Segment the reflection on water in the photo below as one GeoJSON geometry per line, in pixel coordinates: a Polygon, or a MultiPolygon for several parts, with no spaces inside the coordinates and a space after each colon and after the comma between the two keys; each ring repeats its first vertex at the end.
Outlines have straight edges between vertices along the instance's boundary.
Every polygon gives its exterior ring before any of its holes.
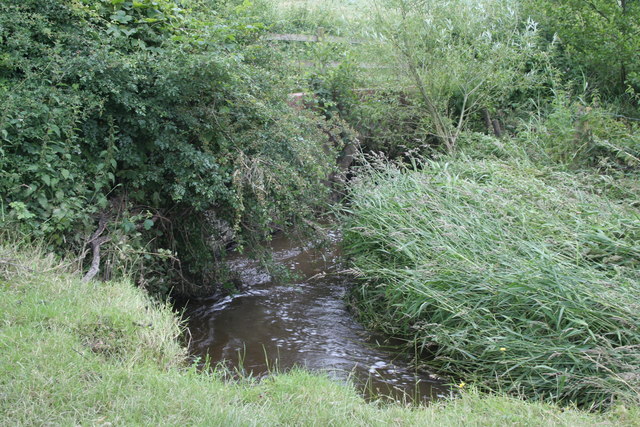
{"type": "Polygon", "coordinates": [[[187,304],[185,311],[191,336],[190,352],[198,356],[210,356],[212,362],[225,360],[233,366],[240,367],[254,376],[263,376],[276,369],[282,371],[295,366],[324,371],[338,380],[351,379],[369,397],[389,396],[393,398],[426,401],[449,393],[441,380],[424,373],[416,374],[402,355],[378,346],[375,341],[351,316],[345,304],[346,278],[337,274],[339,267],[334,235],[334,244],[322,250],[298,246],[284,236],[275,237],[271,244],[274,260],[295,272],[299,279],[289,284],[276,283],[255,261],[242,256],[230,257],[229,267],[240,275],[242,285],[240,292],[232,296],[196,300],[187,304]]]}

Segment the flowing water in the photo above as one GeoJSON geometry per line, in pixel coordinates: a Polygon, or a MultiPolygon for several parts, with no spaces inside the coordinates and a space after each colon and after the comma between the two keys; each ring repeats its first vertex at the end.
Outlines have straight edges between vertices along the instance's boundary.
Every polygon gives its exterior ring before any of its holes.
{"type": "Polygon", "coordinates": [[[218,296],[191,301],[184,307],[191,336],[190,350],[193,355],[210,358],[211,362],[225,361],[232,367],[257,377],[298,366],[317,371],[322,371],[339,380],[351,380],[369,398],[388,398],[407,401],[427,401],[449,393],[443,381],[432,375],[414,372],[408,359],[400,353],[385,347],[357,323],[347,308],[344,299],[348,286],[347,277],[340,274],[339,256],[336,243],[338,236],[332,235],[333,243],[321,249],[299,245],[284,236],[276,236],[271,243],[273,258],[278,265],[290,269],[295,279],[286,284],[276,282],[256,261],[240,255],[229,257],[229,268],[239,275],[241,284],[235,294],[223,297],[218,296]]]}

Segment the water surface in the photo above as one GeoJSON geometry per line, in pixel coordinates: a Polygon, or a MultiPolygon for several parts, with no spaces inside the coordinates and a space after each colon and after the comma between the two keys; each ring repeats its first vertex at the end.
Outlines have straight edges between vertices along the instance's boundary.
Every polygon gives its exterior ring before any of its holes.
{"type": "Polygon", "coordinates": [[[284,371],[294,366],[326,372],[335,379],[353,381],[367,397],[391,397],[397,400],[426,401],[449,393],[443,382],[432,375],[414,372],[409,361],[400,353],[380,346],[381,340],[377,340],[355,321],[343,300],[348,287],[348,278],[340,273],[339,255],[336,247],[337,235],[331,235],[332,243],[318,250],[310,245],[302,246],[284,236],[275,236],[271,244],[274,261],[294,273],[297,278],[289,283],[278,283],[255,261],[241,255],[230,256],[229,268],[238,274],[240,283],[238,292],[224,297],[217,296],[188,302],[185,311],[191,336],[190,350],[193,355],[204,357],[208,355],[213,363],[224,360],[233,367],[257,377],[267,375],[275,370],[284,371]]]}

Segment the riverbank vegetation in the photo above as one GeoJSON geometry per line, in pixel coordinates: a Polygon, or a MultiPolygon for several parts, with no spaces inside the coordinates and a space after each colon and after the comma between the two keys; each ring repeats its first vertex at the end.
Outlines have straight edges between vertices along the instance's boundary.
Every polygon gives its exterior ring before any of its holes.
{"type": "Polygon", "coordinates": [[[19,248],[5,244],[0,247],[2,258],[0,266],[0,377],[0,422],[4,425],[76,424],[179,425],[205,424],[210,425],[500,425],[507,423],[514,425],[632,425],[639,414],[622,407],[607,415],[590,414],[572,409],[564,410],[538,403],[527,403],[514,398],[480,395],[470,391],[448,404],[435,404],[427,408],[410,408],[397,405],[382,406],[366,403],[355,389],[335,382],[324,376],[297,370],[265,379],[258,383],[248,378],[225,382],[225,372],[221,370],[211,373],[201,372],[187,360],[185,350],[176,342],[181,326],[169,308],[151,300],[144,292],[126,280],[101,283],[83,283],[78,275],[62,262],[31,245],[19,248]]]}
{"type": "Polygon", "coordinates": [[[260,423],[295,423],[314,410],[312,423],[442,423],[580,424],[633,421],[640,403],[640,273],[640,77],[636,57],[640,47],[640,3],[631,1],[409,0],[372,0],[317,2],[169,0],[4,0],[0,5],[0,231],[27,249],[16,250],[6,245],[0,254],[3,300],[3,414],[22,423],[83,422],[159,423],[164,420],[252,424],[251,411],[258,411],[260,423]],[[355,312],[369,327],[406,340],[417,361],[481,390],[528,398],[530,402],[469,394],[445,407],[415,410],[366,406],[352,391],[301,371],[256,383],[224,383],[217,374],[197,374],[174,339],[180,330],[171,314],[131,288],[128,279],[154,296],[211,294],[223,284],[220,261],[228,249],[253,249],[276,230],[317,229],[316,219],[340,198],[345,253],[358,282],[351,301],[355,312]],[[61,269],[40,257],[24,261],[33,247],[65,257],[69,266],[61,269]],[[549,403],[610,411],[606,416],[554,409],[549,403]],[[192,396],[216,396],[217,405],[201,405],[192,396]]]}
{"type": "Polygon", "coordinates": [[[561,10],[572,18],[565,21],[550,4],[543,4],[536,13],[512,1],[463,2],[433,1],[428,9],[411,0],[401,0],[387,3],[389,13],[377,16],[378,43],[372,48],[397,75],[390,81],[407,89],[395,104],[367,106],[368,111],[403,110],[403,139],[373,136],[364,147],[396,157],[395,163],[372,156],[364,160],[349,188],[345,212],[345,250],[355,274],[364,281],[353,293],[353,306],[368,326],[405,339],[409,348],[430,366],[480,386],[549,401],[572,402],[586,408],[603,408],[616,401],[640,402],[640,342],[638,318],[640,307],[632,302],[640,294],[640,209],[640,168],[637,98],[638,88],[624,54],[619,59],[591,47],[593,39],[575,28],[578,19],[596,27],[608,22],[606,42],[637,46],[637,5],[596,2],[582,8],[578,2],[564,2],[561,10]],[[604,67],[605,56],[615,67],[604,67]]]}
{"type": "Polygon", "coordinates": [[[170,288],[188,293],[204,286],[208,290],[215,282],[215,260],[228,244],[259,240],[275,229],[284,228],[312,215],[326,199],[327,189],[322,182],[333,169],[333,151],[341,148],[337,136],[334,144],[326,143],[327,122],[289,107],[278,54],[260,39],[266,27],[247,13],[242,5],[225,5],[215,8],[209,3],[196,1],[119,1],[8,0],[0,4],[0,42],[3,50],[0,64],[1,212],[2,227],[45,239],[52,250],[77,252],[87,269],[91,264],[91,243],[101,247],[102,276],[108,278],[124,272],[136,275],[139,285],[164,296],[170,288]]]}
{"type": "Polygon", "coordinates": [[[406,171],[389,165],[362,171],[351,187],[344,244],[356,275],[367,281],[353,293],[359,315],[366,323],[391,335],[406,338],[409,346],[425,356],[428,364],[452,376],[494,389],[552,401],[574,402],[583,407],[601,407],[621,400],[639,403],[640,355],[640,308],[635,301],[640,291],[640,213],[637,207],[605,197],[592,186],[567,173],[546,171],[524,162],[464,159],[448,162],[426,162],[406,171]]]}

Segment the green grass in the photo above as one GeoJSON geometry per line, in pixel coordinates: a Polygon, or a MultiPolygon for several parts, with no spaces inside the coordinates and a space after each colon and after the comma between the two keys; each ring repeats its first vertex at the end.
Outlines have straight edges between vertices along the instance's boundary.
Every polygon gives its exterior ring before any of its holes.
{"type": "Polygon", "coordinates": [[[621,401],[640,403],[640,211],[628,200],[614,202],[581,182],[573,174],[543,171],[526,163],[463,159],[427,163],[422,170],[403,171],[390,165],[365,169],[352,185],[344,238],[345,251],[363,282],[353,296],[361,318],[369,326],[406,339],[411,347],[423,352],[429,364],[444,373],[481,387],[552,402],[571,402],[585,408],[602,407],[621,401]]]}
{"type": "Polygon", "coordinates": [[[472,391],[465,393],[458,399],[424,408],[410,408],[398,405],[378,405],[366,403],[353,388],[336,383],[324,376],[299,370],[273,376],[259,383],[248,380],[225,382],[221,373],[201,373],[186,362],[185,351],[175,340],[180,331],[179,322],[169,308],[152,303],[144,293],[126,281],[82,284],[76,274],[69,273],[54,260],[29,247],[18,250],[5,244],[0,245],[0,424],[8,426],[19,425],[345,425],[605,425],[633,424],[640,414],[636,409],[620,407],[605,416],[504,397],[482,396],[472,391]]]}
{"type": "Polygon", "coordinates": [[[263,1],[273,9],[273,29],[282,32],[299,32],[307,34],[315,34],[318,28],[323,28],[327,34],[342,36],[349,36],[353,34],[354,30],[363,28],[370,24],[371,18],[371,10],[375,3],[370,0],[265,0],[263,1]]]}

